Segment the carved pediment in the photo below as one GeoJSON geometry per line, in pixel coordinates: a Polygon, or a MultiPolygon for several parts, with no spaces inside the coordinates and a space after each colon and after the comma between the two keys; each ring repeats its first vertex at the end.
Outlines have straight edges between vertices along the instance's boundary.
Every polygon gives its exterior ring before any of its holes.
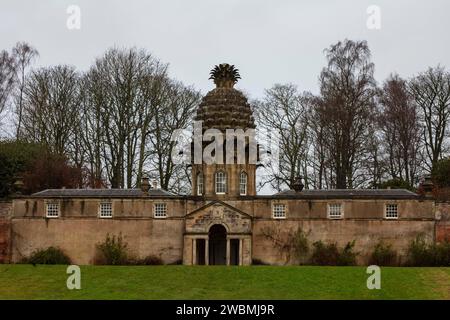
{"type": "Polygon", "coordinates": [[[215,224],[221,224],[226,228],[228,233],[251,233],[251,216],[221,201],[214,201],[206,205],[195,210],[186,216],[186,233],[208,233],[210,227],[215,224]]]}

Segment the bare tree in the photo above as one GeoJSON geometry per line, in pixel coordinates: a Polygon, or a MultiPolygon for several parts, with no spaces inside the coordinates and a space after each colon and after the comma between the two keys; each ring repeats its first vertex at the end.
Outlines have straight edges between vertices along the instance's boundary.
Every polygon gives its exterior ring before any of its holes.
{"type": "Polygon", "coordinates": [[[416,101],[420,108],[421,121],[424,125],[424,135],[423,137],[427,159],[426,164],[426,168],[429,172],[437,162],[447,151],[446,138],[449,132],[450,112],[450,73],[443,68],[439,66],[434,68],[430,68],[426,71],[418,75],[411,80],[409,88],[416,101]]]}
{"type": "Polygon", "coordinates": [[[158,107],[152,122],[149,136],[148,147],[148,169],[151,174],[158,177],[161,188],[181,193],[187,193],[189,189],[189,183],[188,172],[184,164],[174,164],[172,157],[172,153],[176,146],[175,141],[171,141],[172,132],[177,129],[187,129],[191,122],[196,108],[200,101],[200,93],[191,87],[187,87],[179,82],[167,79],[165,85],[165,93],[161,103],[158,107]]]}
{"type": "Polygon", "coordinates": [[[115,188],[134,187],[136,180],[136,164],[140,171],[145,154],[142,150],[147,138],[148,125],[155,113],[155,107],[152,103],[157,103],[158,87],[155,83],[159,81],[165,75],[166,67],[144,50],[130,49],[114,49],[107,51],[95,64],[86,75],[83,84],[84,88],[83,101],[84,118],[83,122],[85,134],[84,141],[86,151],[89,157],[91,176],[97,181],[102,180],[101,176],[105,173],[111,186],[115,188]]]}
{"type": "Polygon", "coordinates": [[[366,142],[366,152],[365,159],[361,162],[365,164],[362,169],[367,171],[367,182],[370,182],[364,184],[365,187],[376,188],[381,184],[385,175],[386,169],[386,164],[382,146],[383,137],[382,136],[378,129],[378,125],[375,121],[369,129],[369,133],[366,142]]]}
{"type": "Polygon", "coordinates": [[[327,178],[335,181],[333,187],[342,188],[353,188],[365,182],[364,172],[359,168],[363,167],[366,151],[366,144],[367,138],[370,133],[369,129],[373,119],[375,103],[374,98],[376,94],[376,84],[373,76],[374,66],[370,59],[370,51],[366,42],[357,42],[346,40],[333,45],[325,51],[327,56],[328,64],[323,70],[320,76],[320,84],[321,96],[314,108],[314,116],[318,117],[323,128],[324,137],[321,141],[324,145],[330,158],[331,172],[333,176],[327,178]]]}
{"type": "Polygon", "coordinates": [[[104,137],[105,135],[104,120],[102,111],[107,102],[107,96],[103,92],[101,84],[101,75],[97,72],[91,70],[83,76],[80,82],[80,107],[81,117],[79,130],[77,130],[82,141],[82,151],[85,156],[85,167],[87,168],[88,184],[91,188],[96,188],[107,187],[106,176],[104,171],[103,154],[104,137]]]}
{"type": "Polygon", "coordinates": [[[44,68],[34,71],[30,75],[27,79],[23,94],[23,105],[22,124],[20,132],[20,136],[27,140],[45,144],[52,152],[62,155],[68,155],[71,159],[71,143],[73,140],[74,130],[79,124],[79,119],[78,96],[79,98],[78,74],[73,67],[67,66],[55,66],[57,67],[44,68]]]}
{"type": "Polygon", "coordinates": [[[17,89],[15,95],[15,106],[17,115],[17,119],[16,138],[19,139],[20,135],[22,122],[23,102],[23,97],[25,86],[25,78],[27,69],[31,64],[35,58],[37,58],[39,54],[37,50],[27,43],[25,42],[18,42],[14,48],[12,52],[14,60],[15,60],[16,68],[17,89]]]}
{"type": "Polygon", "coordinates": [[[158,180],[162,188],[167,189],[185,190],[188,186],[185,168],[174,164],[171,158],[175,142],[170,140],[172,133],[175,129],[186,128],[189,124],[200,97],[199,93],[193,89],[170,79],[167,75],[167,66],[143,50],[132,49],[128,50],[111,49],[98,61],[85,76],[83,82],[83,144],[87,155],[92,187],[103,185],[105,175],[110,185],[115,188],[132,187],[139,184],[144,171],[158,180]]]}
{"type": "MultiPolygon", "coordinates": [[[[275,131],[279,138],[279,153],[280,157],[277,169],[271,168],[266,168],[268,171],[268,177],[260,187],[268,183],[275,189],[279,191],[284,187],[292,187],[296,176],[306,176],[308,147],[307,131],[308,127],[308,114],[309,110],[307,100],[303,95],[299,93],[297,87],[292,84],[276,85],[265,91],[265,96],[262,101],[257,102],[257,117],[260,128],[269,131],[275,131]]],[[[309,182],[306,180],[306,188],[309,182]]]]}
{"type": "Polygon", "coordinates": [[[408,91],[408,83],[397,75],[393,75],[386,80],[381,91],[380,99],[381,109],[379,119],[379,126],[382,132],[382,138],[381,140],[386,152],[389,171],[391,178],[405,181],[412,186],[418,182],[418,175],[421,164],[421,147],[422,129],[419,122],[418,108],[413,97],[408,91]]]}
{"type": "Polygon", "coordinates": [[[154,72],[143,77],[142,82],[143,94],[147,103],[142,105],[139,121],[140,130],[139,153],[137,164],[136,182],[139,186],[149,154],[147,149],[155,118],[159,110],[166,99],[167,83],[167,65],[162,65],[158,68],[156,68],[154,72]]]}
{"type": "Polygon", "coordinates": [[[6,107],[7,102],[13,90],[15,82],[15,67],[14,58],[6,51],[4,50],[0,52],[0,124],[2,119],[1,116],[4,111],[6,107]]]}
{"type": "Polygon", "coordinates": [[[309,150],[308,165],[309,168],[308,179],[314,189],[325,189],[330,188],[333,184],[331,179],[333,178],[329,151],[326,147],[326,132],[325,127],[328,121],[324,116],[324,114],[317,112],[322,103],[322,99],[320,97],[316,97],[309,93],[307,97],[311,110],[309,120],[308,134],[311,142],[309,150]]]}

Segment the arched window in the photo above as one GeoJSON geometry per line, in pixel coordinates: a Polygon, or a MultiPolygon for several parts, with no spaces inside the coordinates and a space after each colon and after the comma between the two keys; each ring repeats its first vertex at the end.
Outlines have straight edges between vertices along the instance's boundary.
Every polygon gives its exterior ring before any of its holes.
{"type": "Polygon", "coordinates": [[[226,183],[226,174],[222,171],[218,171],[220,172],[216,172],[215,177],[215,190],[216,194],[222,194],[226,193],[227,186],[226,183]]]}
{"type": "Polygon", "coordinates": [[[197,174],[197,195],[202,195],[203,193],[204,184],[203,183],[203,173],[201,172],[197,174]]]}
{"type": "Polygon", "coordinates": [[[240,195],[247,195],[247,177],[248,177],[246,173],[245,172],[241,172],[240,174],[239,181],[239,185],[240,195]]]}

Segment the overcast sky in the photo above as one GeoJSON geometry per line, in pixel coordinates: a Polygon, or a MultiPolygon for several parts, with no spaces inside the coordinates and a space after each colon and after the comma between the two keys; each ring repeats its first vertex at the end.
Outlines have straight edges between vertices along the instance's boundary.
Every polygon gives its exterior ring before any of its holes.
{"type": "Polygon", "coordinates": [[[323,49],[344,38],[368,41],[376,67],[376,78],[380,83],[393,71],[406,78],[432,65],[450,66],[450,1],[446,0],[327,0],[228,0],[224,1],[210,0],[126,0],[121,1],[101,0],[0,0],[0,49],[9,49],[18,41],[28,41],[40,51],[39,65],[71,64],[85,71],[93,61],[111,46],[131,46],[144,47],[164,62],[170,63],[170,72],[172,76],[205,92],[214,86],[208,79],[208,74],[213,65],[224,62],[235,64],[240,70],[242,79],[237,86],[255,98],[261,97],[263,90],[277,83],[293,82],[302,90],[318,91],[317,78],[325,62],[323,49]],[[377,5],[381,10],[381,30],[367,29],[367,8],[371,5],[377,5]],[[66,25],[69,15],[66,11],[69,5],[77,5],[81,11],[81,29],[69,30],[66,25]]]}

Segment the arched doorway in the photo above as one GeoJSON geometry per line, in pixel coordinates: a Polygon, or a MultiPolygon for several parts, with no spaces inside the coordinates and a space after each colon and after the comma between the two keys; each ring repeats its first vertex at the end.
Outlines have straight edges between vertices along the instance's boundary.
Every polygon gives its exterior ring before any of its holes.
{"type": "Polygon", "coordinates": [[[210,227],[209,234],[209,265],[226,265],[226,256],[227,236],[227,232],[224,226],[220,224],[216,224],[210,227]]]}

